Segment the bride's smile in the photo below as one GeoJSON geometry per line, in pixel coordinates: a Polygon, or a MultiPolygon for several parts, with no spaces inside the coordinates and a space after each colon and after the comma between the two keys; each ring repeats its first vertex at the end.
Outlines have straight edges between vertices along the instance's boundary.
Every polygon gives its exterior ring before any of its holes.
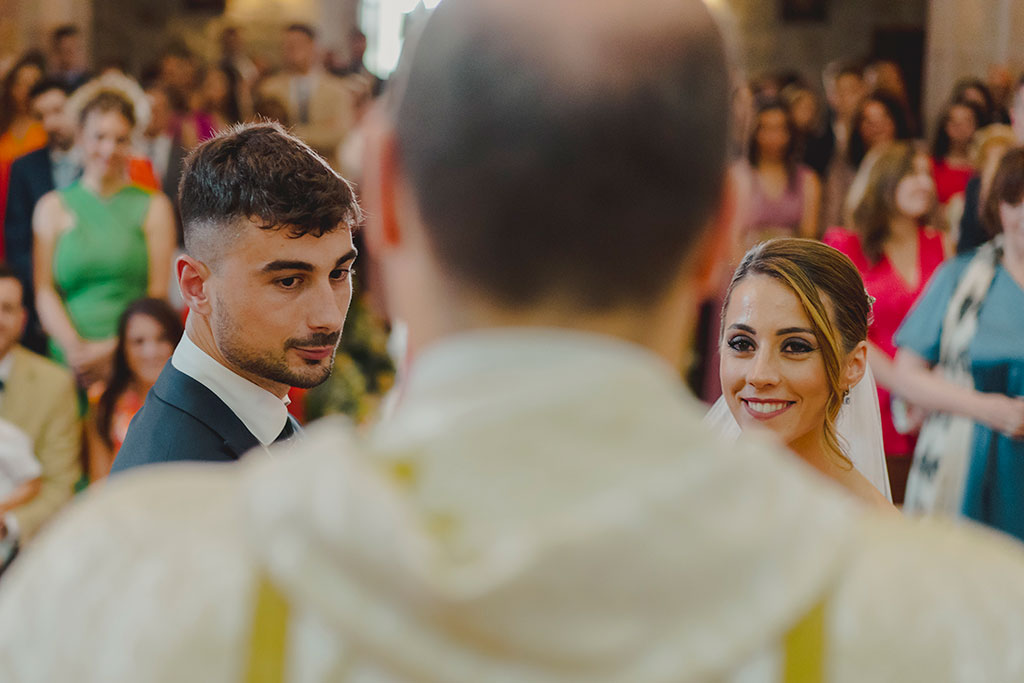
{"type": "Polygon", "coordinates": [[[759,399],[741,396],[740,399],[744,406],[754,419],[763,420],[767,420],[782,414],[797,402],[793,401],[786,401],[775,399],[759,399]]]}

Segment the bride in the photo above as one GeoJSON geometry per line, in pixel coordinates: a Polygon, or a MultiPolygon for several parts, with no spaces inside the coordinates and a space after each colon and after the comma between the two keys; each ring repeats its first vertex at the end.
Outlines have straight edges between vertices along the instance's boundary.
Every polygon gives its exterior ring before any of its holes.
{"type": "Polygon", "coordinates": [[[729,285],[722,314],[720,374],[723,394],[706,419],[726,435],[738,436],[739,430],[766,429],[775,434],[792,452],[865,502],[891,509],[891,497],[883,452],[877,394],[867,362],[866,339],[872,303],[855,266],[838,251],[813,240],[786,238],[760,243],[746,254],[729,285]]]}

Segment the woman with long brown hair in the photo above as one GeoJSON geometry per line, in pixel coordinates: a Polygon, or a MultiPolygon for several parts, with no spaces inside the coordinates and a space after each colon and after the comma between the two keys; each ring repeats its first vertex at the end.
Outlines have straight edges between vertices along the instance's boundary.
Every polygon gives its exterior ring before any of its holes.
{"type": "Polygon", "coordinates": [[[847,255],[859,270],[869,294],[876,298],[873,321],[868,332],[868,357],[879,386],[879,399],[887,460],[895,502],[901,503],[915,438],[898,431],[894,423],[890,394],[893,378],[891,358],[896,354],[892,336],[935,271],[946,257],[947,251],[942,235],[928,224],[935,206],[935,193],[929,157],[924,151],[908,143],[894,143],[885,150],[874,165],[863,197],[854,214],[854,231],[835,227],[827,232],[822,241],[847,255]]]}
{"type": "Polygon", "coordinates": [[[134,302],[126,309],[119,320],[117,342],[113,358],[113,371],[101,391],[90,396],[90,411],[86,424],[89,481],[94,482],[107,476],[134,415],[141,407],[149,390],[155,383],[164,366],[169,360],[183,333],[183,327],[178,313],[162,299],[145,298],[134,302]]]}
{"type": "Polygon", "coordinates": [[[784,236],[817,237],[821,190],[819,180],[813,171],[798,159],[798,133],[789,110],[781,100],[771,99],[760,102],[754,119],[748,154],[751,170],[752,207],[747,242],[752,244],[767,238],[784,236]]]}
{"type": "Polygon", "coordinates": [[[30,93],[33,86],[44,77],[45,63],[41,55],[37,53],[28,53],[16,62],[4,78],[0,87],[0,165],[10,164],[15,158],[40,148],[46,144],[47,138],[45,132],[30,110],[30,93]]]}
{"type": "Polygon", "coordinates": [[[840,252],[813,240],[785,238],[762,243],[749,250],[732,278],[722,311],[720,376],[724,396],[709,413],[708,421],[725,434],[752,429],[769,430],[798,457],[868,504],[891,509],[883,458],[876,392],[867,365],[867,334],[872,302],[854,265],[840,252]]]}

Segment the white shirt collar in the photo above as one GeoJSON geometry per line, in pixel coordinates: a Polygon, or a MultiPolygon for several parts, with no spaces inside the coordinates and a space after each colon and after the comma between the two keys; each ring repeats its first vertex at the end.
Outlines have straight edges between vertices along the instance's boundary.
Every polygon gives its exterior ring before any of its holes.
{"type": "Polygon", "coordinates": [[[172,357],[172,365],[178,370],[204,385],[226,404],[252,434],[265,446],[274,442],[286,424],[288,417],[287,409],[288,398],[282,399],[237,374],[217,361],[195,344],[185,332],[172,357]]]}

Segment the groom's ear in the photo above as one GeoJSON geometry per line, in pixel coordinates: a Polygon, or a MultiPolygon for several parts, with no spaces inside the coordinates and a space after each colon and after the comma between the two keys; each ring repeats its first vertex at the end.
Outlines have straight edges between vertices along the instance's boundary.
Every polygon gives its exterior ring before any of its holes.
{"type": "Polygon", "coordinates": [[[845,367],[843,368],[842,379],[844,390],[850,390],[860,382],[866,372],[867,364],[867,343],[862,341],[846,356],[845,367]]]}

